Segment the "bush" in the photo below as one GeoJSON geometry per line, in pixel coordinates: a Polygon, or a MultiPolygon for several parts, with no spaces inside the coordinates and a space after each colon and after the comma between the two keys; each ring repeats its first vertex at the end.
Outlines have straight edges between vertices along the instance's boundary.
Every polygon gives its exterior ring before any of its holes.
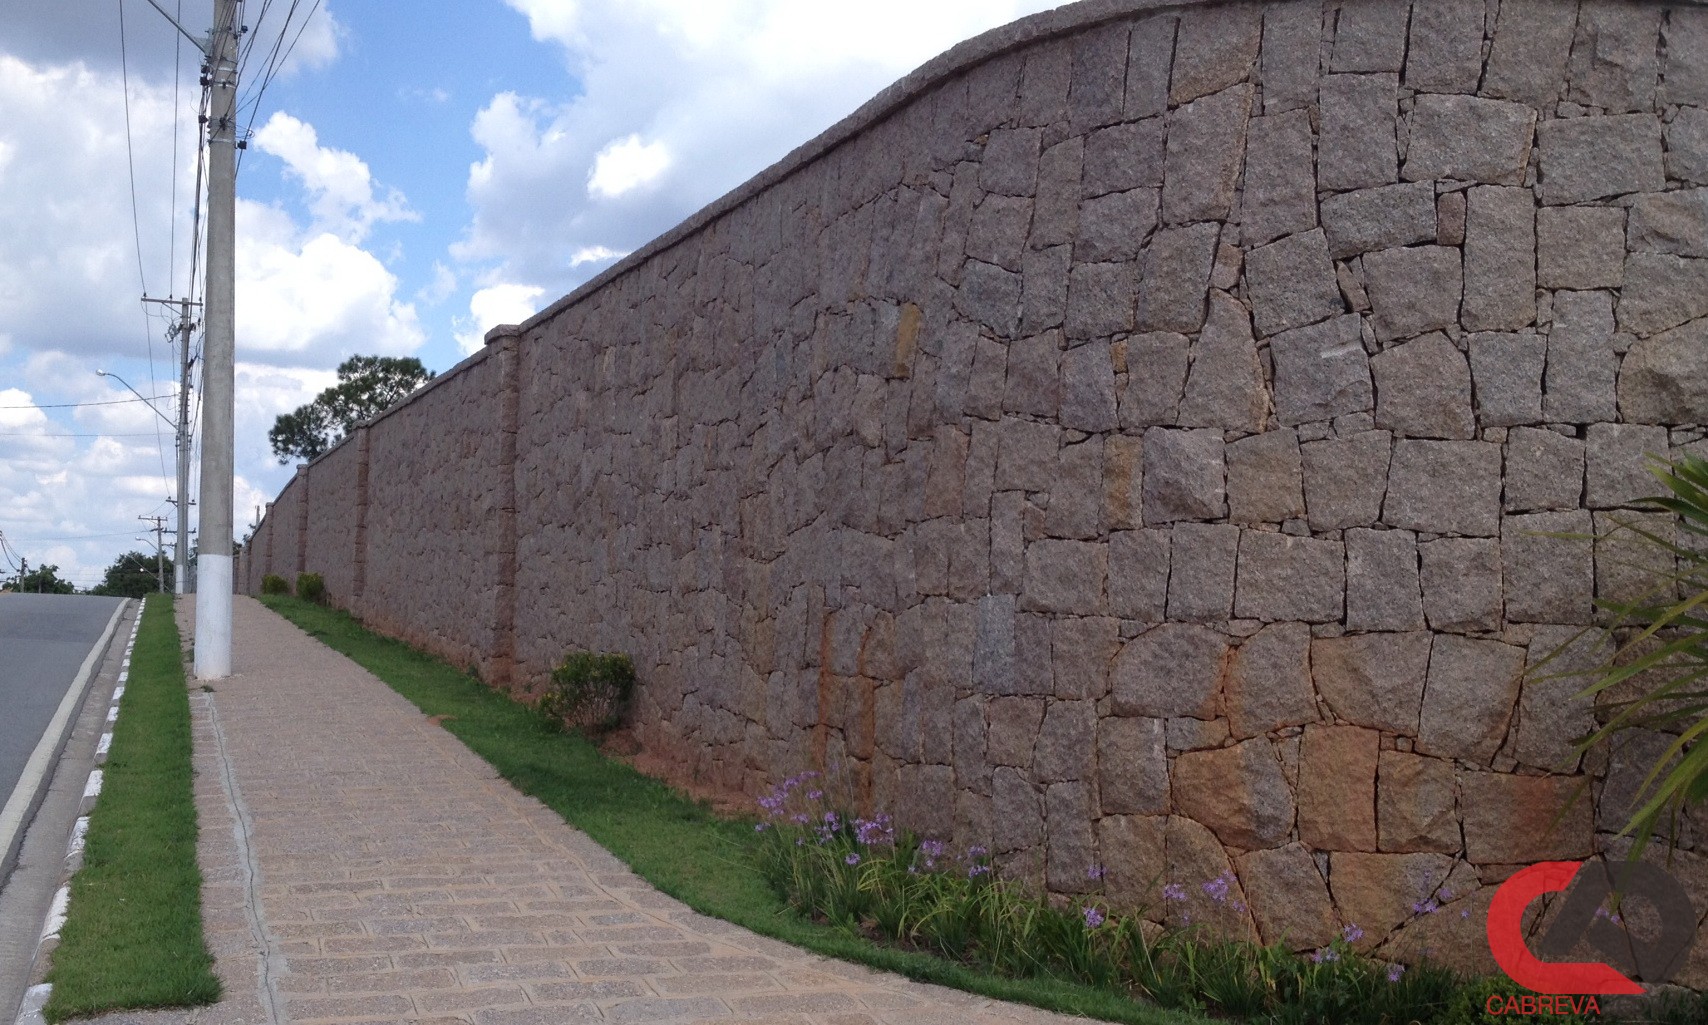
{"type": "Polygon", "coordinates": [[[585,652],[572,652],[554,671],[546,691],[539,700],[539,710],[548,717],[591,736],[610,731],[620,725],[627,713],[634,687],[635,674],[632,662],[626,655],[585,652]]]}
{"type": "Polygon", "coordinates": [[[283,577],[276,574],[267,574],[263,577],[262,586],[262,593],[270,595],[285,595],[290,593],[290,583],[283,577]]]}
{"type": "Polygon", "coordinates": [[[315,604],[326,605],[326,590],[324,580],[320,573],[299,573],[297,577],[296,592],[298,597],[315,604]]]}

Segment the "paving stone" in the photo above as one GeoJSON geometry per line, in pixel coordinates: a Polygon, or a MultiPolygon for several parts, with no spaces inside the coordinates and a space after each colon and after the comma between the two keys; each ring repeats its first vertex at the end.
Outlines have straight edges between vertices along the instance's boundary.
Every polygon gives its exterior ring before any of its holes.
{"type": "Polygon", "coordinates": [[[1584,290],[1600,288],[1617,288],[1623,284],[1625,252],[1626,211],[1617,207],[1542,207],[1536,213],[1537,248],[1537,282],[1542,288],[1584,290]]]}
{"type": "Polygon", "coordinates": [[[1251,119],[1248,130],[1242,204],[1242,239],[1249,245],[1261,245],[1286,235],[1306,231],[1317,226],[1317,201],[1314,188],[1315,176],[1314,140],[1309,114],[1304,110],[1295,110],[1251,119]]]}
{"type": "Polygon", "coordinates": [[[1499,542],[1493,539],[1473,538],[1444,538],[1419,545],[1424,608],[1430,628],[1439,632],[1464,633],[1497,632],[1502,626],[1503,596],[1499,542]]]}
{"type": "Polygon", "coordinates": [[[1708,257],[1708,187],[1637,196],[1631,208],[1628,241],[1629,247],[1635,251],[1673,254],[1688,257],[1708,257]]]}
{"type": "Polygon", "coordinates": [[[1345,559],[1343,543],[1250,530],[1242,533],[1239,552],[1238,585],[1234,607],[1237,618],[1274,621],[1336,622],[1342,618],[1345,592],[1345,559]]]}
{"type": "Polygon", "coordinates": [[[1208,827],[1223,844],[1248,851],[1282,845],[1293,827],[1294,800],[1270,741],[1258,737],[1227,748],[1182,753],[1174,761],[1172,774],[1174,806],[1183,814],[1208,827]]]}
{"type": "Polygon", "coordinates": [[[1455,807],[1455,771],[1450,761],[1394,750],[1384,750],[1379,753],[1376,806],[1378,849],[1387,852],[1437,852],[1453,854],[1460,850],[1461,838],[1455,807]]]}
{"type": "Polygon", "coordinates": [[[1323,699],[1336,716],[1354,724],[1407,736],[1417,736],[1433,636],[1427,632],[1358,634],[1313,640],[1311,657],[1314,680],[1323,699]]]}
{"type": "Polygon", "coordinates": [[[1499,642],[1439,634],[1433,644],[1417,742],[1417,752],[1487,764],[1499,748],[1514,709],[1526,650],[1499,642]]]}
{"type": "Polygon", "coordinates": [[[1639,252],[1628,254],[1625,272],[1625,285],[1618,304],[1618,324],[1621,329],[1641,335],[1649,335],[1675,327],[1708,315],[1708,260],[1639,252]]]}
{"type": "Polygon", "coordinates": [[[1319,322],[1345,311],[1324,231],[1313,229],[1252,250],[1246,256],[1246,284],[1258,332],[1267,336],[1319,322]]]}
{"type": "Polygon", "coordinates": [[[1659,29],[1664,12],[1661,8],[1637,7],[1602,0],[1582,0],[1568,71],[1570,83],[1567,96],[1570,101],[1614,113],[1654,110],[1658,72],[1659,29]]]}
{"type": "Polygon", "coordinates": [[[1679,110],[1673,121],[1665,129],[1665,168],[1668,178],[1700,184],[1708,184],[1708,109],[1687,107],[1679,110]]]}
{"type": "Polygon", "coordinates": [[[1543,429],[1520,427],[1509,431],[1506,448],[1505,511],[1510,512],[1573,509],[1579,508],[1583,498],[1585,466],[1585,447],[1582,441],[1543,429]]]}
{"type": "Polygon", "coordinates": [[[1536,112],[1525,104],[1472,96],[1424,94],[1419,96],[1408,121],[1410,132],[1403,177],[1410,182],[1444,179],[1502,185],[1523,185],[1536,125],[1536,112]]]}
{"type": "Polygon", "coordinates": [[[1298,792],[1299,840],[1312,849],[1373,851],[1377,848],[1376,789],[1380,732],[1359,727],[1312,724],[1305,728],[1301,747],[1298,792]]]}
{"type": "Polygon", "coordinates": [[[1699,320],[1634,343],[1624,361],[1619,374],[1619,409],[1628,421],[1659,424],[1708,422],[1708,321],[1699,320]]]}
{"type": "Polygon", "coordinates": [[[1266,5],[1263,22],[1260,78],[1263,88],[1264,114],[1271,114],[1308,107],[1317,97],[1323,15],[1320,6],[1308,2],[1266,5]]]}
{"type": "Polygon", "coordinates": [[[1188,373],[1190,342],[1186,336],[1170,332],[1160,332],[1130,336],[1126,343],[1127,384],[1120,401],[1121,427],[1128,428],[1175,424],[1188,373]]]}
{"type": "Polygon", "coordinates": [[[1262,30],[1263,5],[1242,2],[1211,11],[1188,8],[1182,11],[1174,50],[1173,71],[1169,99],[1172,104],[1184,104],[1203,96],[1218,92],[1246,79],[1256,65],[1262,30]]]}
{"type": "Polygon", "coordinates": [[[1282,425],[1291,426],[1372,410],[1374,401],[1368,358],[1362,345],[1359,316],[1344,315],[1322,323],[1283,332],[1270,339],[1270,352],[1274,365],[1275,414],[1282,425]]]}
{"type": "Polygon", "coordinates": [[[1592,620],[1593,552],[1588,536],[1593,530],[1589,512],[1549,512],[1504,517],[1501,546],[1507,590],[1506,614],[1509,621],[1558,624],[1586,624],[1592,620]],[[1576,534],[1583,540],[1546,535],[1576,534]]]}
{"type": "Polygon", "coordinates": [[[1397,631],[1416,630],[1425,628],[1416,539],[1410,531],[1354,529],[1346,531],[1347,569],[1346,624],[1352,631],[1397,631]]]}
{"type": "Polygon", "coordinates": [[[1466,236],[1464,248],[1464,296],[1460,319],[1465,329],[1481,331],[1516,330],[1533,324],[1536,318],[1536,242],[1534,197],[1530,189],[1479,185],[1468,191],[1466,236]]]}
{"type": "Polygon", "coordinates": [[[1614,116],[1548,120],[1537,127],[1542,202],[1552,205],[1578,203],[1627,193],[1660,191],[1664,186],[1663,154],[1660,121],[1652,114],[1631,114],[1614,116]]]}
{"type": "Polygon", "coordinates": [[[1169,430],[1156,429],[1146,433],[1143,496],[1144,519],[1148,525],[1187,520],[1216,520],[1226,515],[1225,476],[1225,447],[1221,431],[1212,429],[1190,430],[1169,430]]]}
{"type": "Polygon", "coordinates": [[[1169,114],[1162,202],[1163,220],[1170,224],[1226,219],[1232,208],[1236,187],[1244,161],[1246,128],[1254,96],[1253,86],[1244,83],[1182,105],[1169,114]]]}
{"type": "Polygon", "coordinates": [[[1161,230],[1148,242],[1142,262],[1142,287],[1138,289],[1137,330],[1143,332],[1166,331],[1194,333],[1202,328],[1206,314],[1205,302],[1220,230],[1218,224],[1207,223],[1161,230]]]}
{"type": "Polygon", "coordinates": [[[1277,523],[1305,516],[1300,449],[1296,434],[1289,430],[1279,430],[1250,436],[1228,445],[1225,452],[1229,517],[1236,524],[1277,523]]]}
{"type": "Polygon", "coordinates": [[[1407,88],[1431,92],[1475,93],[1483,72],[1482,56],[1485,26],[1485,4],[1480,0],[1439,0],[1414,6],[1410,23],[1404,83],[1407,88]]]}
{"type": "Polygon", "coordinates": [[[1665,427],[1634,424],[1603,423],[1590,425],[1585,435],[1587,461],[1585,505],[1595,510],[1631,505],[1641,499],[1652,497],[1664,489],[1648,470],[1655,460],[1669,458],[1668,435],[1665,427]]]}
{"type": "Polygon", "coordinates": [[[1398,160],[1394,126],[1397,110],[1398,75],[1386,74],[1329,74],[1322,77],[1320,91],[1320,126],[1318,142],[1318,187],[1335,191],[1368,188],[1398,181],[1398,160]]]}
{"type": "Polygon", "coordinates": [[[1458,325],[1464,281],[1459,250],[1450,247],[1424,246],[1385,250],[1366,254],[1362,259],[1365,279],[1373,312],[1372,321],[1378,338],[1383,341],[1407,338],[1458,325]]]}
{"type": "MultiPolygon", "coordinates": [[[[1237,300],[1220,291],[1210,293],[1208,318],[1198,339],[1191,345],[1191,365],[1176,422],[1186,427],[1215,427],[1240,431],[1260,431],[1267,417],[1269,401],[1262,368],[1247,311],[1237,300]]],[[[1113,429],[1113,403],[1111,395],[1111,424],[1113,429]]]]}
{"type": "Polygon", "coordinates": [[[1543,401],[1545,418],[1551,422],[1578,423],[1615,419],[1617,415],[1617,378],[1619,363],[1613,340],[1615,326],[1611,296],[1604,292],[1560,292],[1555,295],[1553,314],[1554,321],[1548,339],[1548,358],[1543,401]]]}
{"type": "Polygon", "coordinates": [[[1501,446],[1485,442],[1398,440],[1395,445],[1383,515],[1384,523],[1405,529],[1472,536],[1496,536],[1500,531],[1501,469],[1501,446]]]}
{"type": "Polygon", "coordinates": [[[1477,422],[1482,427],[1508,427],[1541,422],[1543,413],[1543,381],[1547,356],[1547,340],[1533,332],[1509,334],[1474,334],[1466,337],[1475,394],[1477,422]]]}
{"type": "Polygon", "coordinates": [[[1273,850],[1255,851],[1240,856],[1238,862],[1240,877],[1262,940],[1266,944],[1286,943],[1290,947],[1306,948],[1326,946],[1340,934],[1341,927],[1326,884],[1312,854],[1299,844],[1293,843],[1273,850]]]}
{"type": "Polygon", "coordinates": [[[1133,530],[1110,534],[1108,595],[1110,612],[1123,618],[1145,623],[1160,623],[1165,615],[1169,576],[1170,532],[1162,530],[1133,530]]]}
{"type": "Polygon", "coordinates": [[[1589,857],[1594,848],[1594,827],[1589,800],[1570,801],[1580,781],[1569,777],[1540,777],[1469,771],[1461,773],[1466,855],[1475,864],[1528,864],[1543,861],[1589,857]]]}
{"type": "Polygon", "coordinates": [[[1227,710],[1233,738],[1244,739],[1316,720],[1318,716],[1312,683],[1309,661],[1311,639],[1309,627],[1302,623],[1275,623],[1266,626],[1239,645],[1231,664],[1227,682],[1227,710]]]}
{"type": "Polygon", "coordinates": [[[1373,0],[1350,0],[1339,8],[1329,70],[1336,72],[1399,72],[1404,61],[1409,13],[1404,6],[1373,0]]]}
{"type": "Polygon", "coordinates": [[[1348,438],[1310,442],[1301,445],[1305,497],[1309,524],[1313,530],[1332,530],[1373,524],[1380,520],[1383,501],[1387,491],[1392,447],[1391,435],[1384,431],[1370,431],[1348,438]]]}
{"type": "Polygon", "coordinates": [[[1094,131],[1085,137],[1081,178],[1082,195],[1087,198],[1146,187],[1160,188],[1164,182],[1164,123],[1162,117],[1116,125],[1094,131]]]}
{"type": "Polygon", "coordinates": [[[1232,524],[1179,523],[1172,528],[1167,618],[1171,621],[1198,622],[1208,624],[1225,623],[1232,615],[1240,529],[1232,524]]]}
{"type": "Polygon", "coordinates": [[[1229,646],[1226,636],[1198,625],[1164,623],[1127,642],[1117,658],[1113,673],[1113,709],[1116,715],[1162,718],[1185,716],[1208,718],[1216,715],[1220,688],[1229,646]]]}
{"type": "Polygon", "coordinates": [[[1472,403],[1472,377],[1464,354],[1442,334],[1434,333],[1386,350],[1369,360],[1377,397],[1375,425],[1405,436],[1450,439],[1472,439],[1477,428],[1472,403]]]}
{"type": "MultiPolygon", "coordinates": [[[[1101,810],[1104,815],[1162,815],[1170,810],[1167,756],[1162,719],[1109,716],[1097,720],[1097,753],[1101,810]]],[[[1105,857],[1112,853],[1106,845],[1105,857]]]]}
{"type": "Polygon", "coordinates": [[[1321,214],[1331,257],[1341,259],[1372,251],[1435,241],[1437,236],[1437,209],[1434,187],[1426,181],[1360,190],[1327,197],[1322,202],[1321,214]]]}
{"type": "Polygon", "coordinates": [[[1110,193],[1085,200],[1080,209],[1078,236],[1073,251],[1075,261],[1083,263],[1132,261],[1139,256],[1144,242],[1158,226],[1159,189],[1135,189],[1124,192],[1110,193]]]}
{"type": "Polygon", "coordinates": [[[1533,106],[1550,110],[1561,97],[1575,25],[1573,20],[1559,17],[1558,6],[1550,0],[1513,0],[1502,4],[1495,28],[1482,90],[1486,95],[1525,102],[1533,106]]]}

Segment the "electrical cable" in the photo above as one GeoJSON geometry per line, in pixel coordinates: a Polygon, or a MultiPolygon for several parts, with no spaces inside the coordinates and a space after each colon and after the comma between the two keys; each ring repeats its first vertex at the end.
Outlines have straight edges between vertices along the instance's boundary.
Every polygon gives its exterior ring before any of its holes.
{"type": "Polygon", "coordinates": [[[149,397],[140,397],[124,399],[71,403],[47,404],[31,404],[0,406],[0,410],[38,410],[113,405],[140,402],[151,402],[170,399],[176,397],[171,395],[156,395],[149,397]]]}

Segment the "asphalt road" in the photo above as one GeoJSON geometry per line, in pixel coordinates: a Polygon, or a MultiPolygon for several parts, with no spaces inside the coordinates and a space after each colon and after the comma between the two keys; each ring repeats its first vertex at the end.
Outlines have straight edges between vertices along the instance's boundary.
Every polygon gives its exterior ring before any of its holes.
{"type": "Polygon", "coordinates": [[[12,795],[31,756],[86,658],[99,640],[122,599],[84,596],[8,594],[0,597],[0,805],[12,795]]]}

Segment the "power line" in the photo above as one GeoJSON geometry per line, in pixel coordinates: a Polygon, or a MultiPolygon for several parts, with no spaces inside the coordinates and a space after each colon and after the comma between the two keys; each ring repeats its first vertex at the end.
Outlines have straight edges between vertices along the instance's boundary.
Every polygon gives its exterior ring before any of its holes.
{"type": "Polygon", "coordinates": [[[156,433],[151,432],[145,433],[43,433],[21,432],[0,432],[0,437],[37,438],[122,438],[157,437],[156,433]]]}
{"type": "Polygon", "coordinates": [[[122,399],[72,403],[50,404],[28,404],[22,405],[0,406],[0,410],[39,410],[113,405],[140,402],[150,402],[173,399],[176,395],[155,395],[157,396],[122,399]]]}

